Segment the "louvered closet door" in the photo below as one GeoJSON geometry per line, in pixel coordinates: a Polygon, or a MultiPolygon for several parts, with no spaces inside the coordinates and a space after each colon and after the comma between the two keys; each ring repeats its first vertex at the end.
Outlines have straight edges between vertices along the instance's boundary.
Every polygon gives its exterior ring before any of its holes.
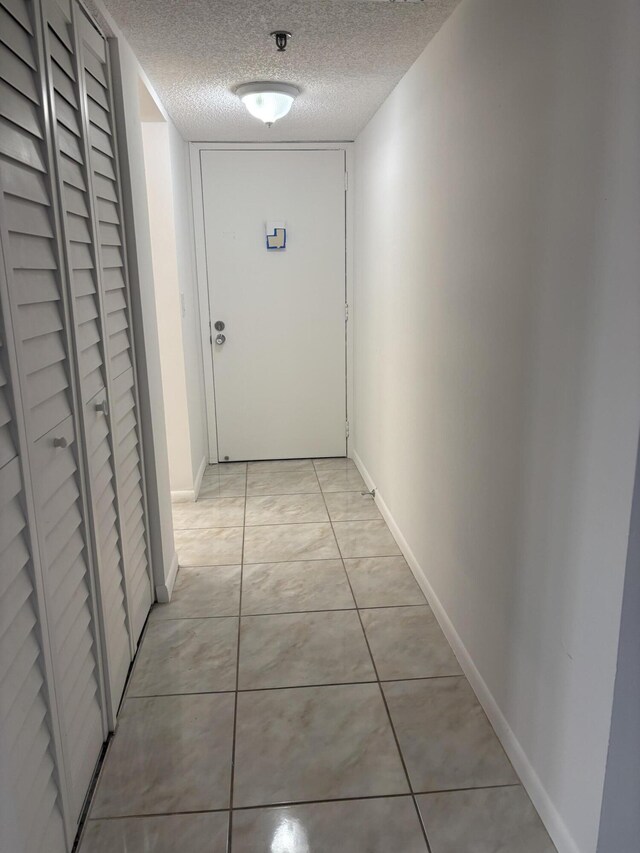
{"type": "Polygon", "coordinates": [[[99,226],[98,254],[104,293],[107,357],[111,381],[111,403],[117,465],[117,475],[123,527],[123,538],[130,617],[135,640],[139,638],[152,601],[148,552],[146,510],[136,377],[129,307],[130,303],[123,242],[121,208],[113,123],[107,45],[83,11],[78,7],[77,23],[80,42],[80,55],[89,127],[93,199],[99,226]]]}
{"type": "Polygon", "coordinates": [[[21,400],[26,430],[26,446],[35,510],[34,530],[41,567],[54,681],[49,690],[55,691],[63,764],[58,767],[68,800],[67,823],[75,825],[104,739],[101,657],[95,619],[95,600],[86,525],[86,509],[78,443],[72,373],[69,364],[68,316],[65,301],[54,200],[50,183],[52,165],[43,105],[45,95],[42,45],[34,4],[25,0],[2,0],[4,5],[1,38],[10,49],[3,53],[2,75],[7,87],[1,100],[3,115],[1,145],[2,239],[21,400]]]}
{"type": "Polygon", "coordinates": [[[89,190],[88,143],[80,106],[83,96],[79,80],[71,3],[64,0],[50,0],[44,6],[45,38],[54,139],[54,151],[62,216],[62,232],[70,290],[70,306],[74,332],[78,384],[83,410],[82,420],[87,458],[88,497],[95,537],[95,559],[98,571],[98,595],[105,649],[110,723],[113,727],[132,657],[133,645],[130,641],[124,565],[121,543],[119,510],[116,489],[108,393],[108,366],[105,359],[103,310],[96,258],[97,237],[89,190]]]}
{"type": "MultiPolygon", "coordinates": [[[[4,269],[0,268],[0,353],[0,734],[0,850],[16,853],[61,853],[66,849],[61,796],[55,770],[56,753],[52,732],[54,724],[45,678],[46,674],[35,566],[27,525],[26,502],[16,436],[15,409],[3,336],[4,322],[2,303],[6,297],[4,269]]],[[[0,45],[0,63],[5,66],[5,47],[0,45]]],[[[3,121],[1,138],[5,142],[3,121]]]]}

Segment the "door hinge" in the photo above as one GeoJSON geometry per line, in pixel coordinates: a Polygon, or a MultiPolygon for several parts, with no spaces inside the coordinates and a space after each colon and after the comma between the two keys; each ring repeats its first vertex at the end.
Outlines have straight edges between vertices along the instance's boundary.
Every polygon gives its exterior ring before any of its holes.
{"type": "Polygon", "coordinates": [[[346,170],[344,173],[344,188],[346,192],[348,189],[348,173],[346,170]]]}
{"type": "Polygon", "coordinates": [[[348,321],[349,319],[349,304],[347,303],[345,303],[345,321],[348,321]]]}
{"type": "Polygon", "coordinates": [[[346,420],[345,425],[345,433],[347,438],[349,438],[350,434],[350,427],[349,422],[350,421],[346,420]]]}

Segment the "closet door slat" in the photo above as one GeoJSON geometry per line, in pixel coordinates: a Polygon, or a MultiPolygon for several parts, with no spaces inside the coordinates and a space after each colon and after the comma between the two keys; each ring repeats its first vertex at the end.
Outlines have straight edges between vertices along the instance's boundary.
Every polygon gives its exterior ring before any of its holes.
{"type": "MultiPolygon", "coordinates": [[[[49,692],[46,684],[40,616],[36,590],[35,570],[28,531],[22,475],[14,436],[15,422],[12,414],[16,405],[9,383],[4,343],[0,340],[0,409],[3,413],[2,437],[3,457],[0,466],[0,563],[2,570],[0,581],[0,787],[3,793],[0,809],[0,849],[20,853],[62,853],[66,847],[61,797],[53,742],[49,692]]],[[[3,335],[3,318],[0,310],[0,339],[3,335]]]]}
{"type": "Polygon", "coordinates": [[[146,504],[133,340],[122,222],[122,214],[111,101],[110,78],[106,40],[100,35],[84,12],[79,11],[77,19],[81,64],[79,72],[84,84],[84,93],[89,129],[92,200],[98,223],[98,259],[103,290],[104,320],[106,335],[106,356],[110,373],[112,414],[120,505],[122,510],[124,555],[131,624],[135,642],[139,637],[152,601],[147,533],[146,504]]]}
{"type": "MultiPolygon", "coordinates": [[[[64,816],[65,791],[60,776],[61,744],[57,711],[51,688],[52,671],[48,640],[48,628],[42,612],[43,596],[41,567],[34,553],[23,472],[26,437],[19,427],[22,405],[16,381],[17,363],[12,331],[19,306],[10,297],[10,243],[17,243],[23,229],[36,228],[45,242],[48,238],[41,214],[20,206],[20,202],[47,207],[48,197],[41,174],[44,163],[41,126],[24,127],[24,122],[15,123],[6,108],[0,120],[0,188],[2,192],[0,271],[0,791],[0,849],[20,853],[62,853],[69,848],[64,816]]],[[[13,0],[0,6],[0,80],[12,92],[11,99],[23,99],[26,115],[32,115],[33,104],[39,104],[34,10],[30,3],[13,0]]],[[[53,298],[47,271],[44,283],[36,271],[30,292],[22,297],[22,306],[38,291],[46,300],[53,298]]],[[[54,407],[48,409],[48,418],[55,418],[68,409],[63,382],[51,398],[54,407]]]]}
{"type": "Polygon", "coordinates": [[[57,170],[63,242],[67,268],[78,388],[82,406],[81,417],[84,439],[89,507],[95,542],[94,559],[98,576],[98,597],[101,629],[106,655],[105,669],[108,683],[109,723],[113,728],[132,657],[133,647],[130,637],[125,575],[116,487],[114,455],[109,412],[109,366],[106,362],[104,311],[97,257],[97,229],[89,190],[91,179],[88,163],[89,144],[86,121],[81,112],[82,101],[76,44],[75,17],[71,4],[57,0],[44,6],[45,48],[48,55],[49,91],[55,134],[54,154],[57,170]],[[66,141],[68,133],[73,133],[75,140],[72,153],[66,141]]]}
{"type": "MultiPolygon", "coordinates": [[[[48,110],[36,109],[30,95],[12,89],[24,106],[9,106],[0,117],[0,174],[2,197],[2,235],[7,303],[10,314],[21,409],[25,430],[25,455],[33,504],[30,535],[36,544],[43,596],[46,607],[47,635],[41,635],[52,664],[47,679],[48,697],[54,697],[59,741],[56,772],[65,805],[66,843],[70,843],[105,735],[102,668],[81,461],[82,455],[76,431],[78,408],[71,365],[72,354],[64,266],[62,262],[51,146],[52,129],[48,124],[48,110]]],[[[1,37],[20,69],[4,82],[29,74],[43,106],[47,97],[39,3],[29,0],[12,0],[8,8],[3,1],[1,37]]],[[[56,849],[56,835],[41,834],[46,850],[56,849]]],[[[35,825],[39,821],[28,799],[23,805],[35,825]]],[[[33,790],[45,794],[48,787],[33,779],[33,790]]],[[[31,767],[47,767],[33,752],[31,767]]],[[[39,850],[35,843],[26,850],[39,850]]]]}

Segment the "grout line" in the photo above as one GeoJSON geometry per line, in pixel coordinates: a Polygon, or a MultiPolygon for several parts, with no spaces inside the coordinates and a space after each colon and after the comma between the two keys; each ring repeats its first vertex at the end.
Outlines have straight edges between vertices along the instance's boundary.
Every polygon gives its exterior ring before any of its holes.
{"type": "Polygon", "coordinates": [[[127,698],[136,699],[162,698],[180,696],[221,695],[231,693],[248,693],[304,689],[308,688],[357,686],[363,684],[392,684],[397,683],[448,679],[465,678],[464,674],[454,674],[452,675],[424,676],[417,677],[385,679],[381,681],[377,678],[367,678],[357,681],[309,683],[299,684],[283,684],[266,687],[238,687],[237,691],[231,688],[217,690],[173,692],[154,694],[132,695],[127,698]]]}
{"type": "MultiPolygon", "coordinates": [[[[256,612],[248,612],[240,613],[236,612],[228,614],[193,616],[184,615],[180,616],[158,617],[152,620],[151,625],[160,624],[164,622],[177,621],[211,619],[219,619],[238,618],[240,615],[242,618],[255,616],[260,617],[294,615],[301,615],[314,613],[335,612],[350,612],[358,609],[357,605],[344,607],[332,607],[312,608],[300,610],[256,612]]],[[[398,609],[410,607],[415,608],[426,607],[430,609],[428,603],[422,603],[418,604],[377,605],[368,607],[360,607],[361,610],[373,610],[398,609]]]]}
{"type": "MultiPolygon", "coordinates": [[[[391,793],[387,794],[329,798],[322,800],[298,800],[269,803],[262,803],[235,807],[234,811],[246,811],[264,809],[283,808],[308,805],[321,805],[326,803],[367,801],[374,800],[413,798],[410,792],[404,793],[391,793]]],[[[229,807],[203,810],[186,810],[170,812],[136,813],[121,815],[105,815],[87,819],[87,823],[96,821],[111,821],[181,815],[218,814],[230,813],[229,807]]],[[[522,787],[521,782],[498,785],[486,785],[473,787],[440,789],[425,791],[415,791],[416,796],[422,796],[480,790],[487,790],[517,787],[522,787]]]]}
{"type": "MultiPolygon", "coordinates": [[[[431,853],[431,847],[427,835],[426,830],[418,805],[399,740],[382,686],[378,670],[362,620],[362,616],[355,597],[349,576],[344,563],[344,555],[342,558],[343,566],[353,597],[356,602],[356,609],[364,638],[371,660],[372,665],[376,676],[378,687],[396,746],[408,787],[423,835],[427,850],[427,853],[431,853]]],[[[339,549],[340,549],[334,527],[333,522],[331,522],[332,531],[339,549]]],[[[384,525],[388,528],[383,518],[384,525]]]]}
{"type": "MultiPolygon", "coordinates": [[[[282,563],[317,562],[322,561],[322,562],[342,560],[379,559],[397,557],[404,559],[402,553],[396,554],[359,555],[346,557],[339,556],[329,557],[314,557],[298,558],[294,560],[269,560],[243,561],[243,565],[272,565],[282,563]]],[[[209,568],[213,570],[218,568],[239,565],[238,563],[229,563],[213,564],[209,563],[188,564],[181,564],[179,569],[190,568],[209,568]]],[[[274,526],[283,526],[281,525],[271,525],[274,526]]]]}
{"type": "MultiPolygon", "coordinates": [[[[318,805],[333,803],[393,799],[412,798],[412,793],[391,793],[379,795],[367,795],[348,797],[329,798],[322,800],[298,800],[256,804],[245,806],[236,806],[234,811],[244,811],[283,808],[308,805],[318,805]]],[[[220,809],[196,810],[189,810],[170,812],[136,813],[123,815],[103,816],[88,819],[87,823],[94,821],[112,821],[180,815],[221,814],[227,813],[231,814],[229,808],[218,808],[220,809]]],[[[501,785],[493,785],[459,788],[440,789],[421,792],[417,790],[416,795],[421,796],[467,791],[522,787],[521,782],[501,785]]]]}
{"type": "Polygon", "coordinates": [[[235,773],[236,744],[238,701],[241,633],[241,620],[240,615],[242,608],[244,557],[246,530],[246,510],[247,484],[245,480],[245,493],[240,573],[240,583],[239,592],[236,665],[236,671],[234,701],[234,711],[232,737],[232,749],[230,775],[228,824],[227,831],[227,853],[231,853],[232,845],[232,840],[233,820],[232,822],[235,773]]]}

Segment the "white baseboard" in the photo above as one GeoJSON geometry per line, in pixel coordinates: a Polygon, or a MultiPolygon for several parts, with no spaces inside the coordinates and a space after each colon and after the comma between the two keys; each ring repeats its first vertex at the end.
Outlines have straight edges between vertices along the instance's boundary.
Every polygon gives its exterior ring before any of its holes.
{"type": "Polygon", "coordinates": [[[207,459],[203,455],[196,477],[194,484],[194,500],[197,500],[200,492],[202,481],[207,465],[207,459]]]}
{"type": "Polygon", "coordinates": [[[156,594],[156,599],[158,603],[169,603],[172,595],[173,589],[177,575],[179,566],[177,553],[174,553],[171,564],[164,583],[162,584],[157,584],[155,588],[156,594]]]}
{"type": "Polygon", "coordinates": [[[204,473],[207,466],[207,462],[205,457],[203,457],[200,464],[195,480],[193,489],[189,490],[171,490],[171,499],[173,503],[194,502],[197,500],[200,490],[204,473]]]}
{"type": "Polygon", "coordinates": [[[425,572],[417,560],[370,475],[356,451],[352,450],[351,455],[368,488],[376,488],[375,500],[383,516],[435,615],[479,701],[540,816],[559,853],[581,853],[577,845],[494,697],[430,583],[425,572]]]}

